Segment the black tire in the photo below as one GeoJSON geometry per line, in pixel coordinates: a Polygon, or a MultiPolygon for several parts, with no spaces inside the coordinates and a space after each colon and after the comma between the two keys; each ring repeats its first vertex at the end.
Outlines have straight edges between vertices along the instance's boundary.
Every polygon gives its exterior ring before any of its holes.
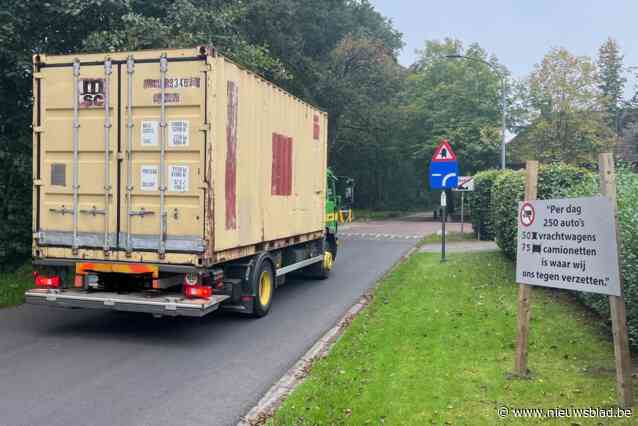
{"type": "Polygon", "coordinates": [[[253,316],[258,318],[267,315],[271,308],[276,285],[276,278],[272,264],[269,259],[263,257],[254,272],[252,285],[254,290],[253,316]]]}
{"type": "Polygon", "coordinates": [[[336,237],[334,234],[328,234],[326,241],[327,246],[328,248],[332,253],[333,257],[333,261],[336,260],[337,256],[338,249],[338,245],[336,237]]]}

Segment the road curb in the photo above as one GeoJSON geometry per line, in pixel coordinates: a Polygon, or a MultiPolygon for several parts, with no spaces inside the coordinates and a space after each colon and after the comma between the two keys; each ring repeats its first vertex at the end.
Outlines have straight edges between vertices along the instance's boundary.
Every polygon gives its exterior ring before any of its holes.
{"type": "Polygon", "coordinates": [[[374,286],[370,289],[338,320],[336,324],[323,335],[265,394],[255,406],[238,422],[238,426],[259,426],[265,424],[274,414],[293,390],[306,379],[314,362],[328,355],[332,347],[358,314],[373,300],[373,294],[379,282],[405,261],[420,248],[416,245],[406,252],[388,271],[384,273],[374,286]]]}

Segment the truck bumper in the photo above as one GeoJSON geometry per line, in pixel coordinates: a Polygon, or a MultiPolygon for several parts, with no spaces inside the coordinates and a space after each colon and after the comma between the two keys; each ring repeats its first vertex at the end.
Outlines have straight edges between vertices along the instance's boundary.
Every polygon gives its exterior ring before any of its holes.
{"type": "Polygon", "coordinates": [[[52,306],[63,308],[81,308],[149,313],[155,316],[178,316],[201,317],[217,310],[222,302],[230,297],[222,295],[214,295],[209,299],[184,299],[178,295],[165,295],[153,297],[146,297],[140,293],[130,294],[120,294],[108,292],[88,292],[81,290],[59,290],[33,289],[25,293],[27,303],[31,304],[52,306]]]}

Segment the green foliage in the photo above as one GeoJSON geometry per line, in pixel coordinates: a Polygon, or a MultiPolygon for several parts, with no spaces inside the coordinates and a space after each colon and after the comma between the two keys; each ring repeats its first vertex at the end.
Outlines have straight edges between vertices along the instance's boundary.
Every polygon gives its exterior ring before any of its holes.
{"type": "MultiPolygon", "coordinates": [[[[624,292],[630,341],[633,347],[638,349],[638,213],[638,174],[632,172],[625,167],[620,166],[617,171],[618,228],[621,244],[622,270],[624,278],[624,292]]],[[[593,309],[604,318],[609,318],[609,302],[606,296],[589,293],[578,293],[578,297],[587,305],[593,309]]],[[[598,178],[592,178],[574,187],[567,195],[573,197],[593,196],[599,194],[598,178]]]]}
{"type": "Polygon", "coordinates": [[[199,0],[161,0],[155,2],[154,15],[148,15],[148,10],[142,9],[134,2],[127,3],[127,10],[112,26],[93,32],[83,42],[84,51],[120,51],[159,48],[179,48],[190,47],[202,44],[213,44],[225,54],[260,73],[266,73],[281,79],[290,78],[283,64],[271,54],[266,46],[258,42],[251,42],[243,26],[249,11],[249,6],[242,2],[214,2],[199,0]]]}
{"type": "Polygon", "coordinates": [[[623,98],[624,87],[627,80],[624,76],[623,56],[620,51],[618,43],[613,38],[609,38],[600,48],[597,63],[599,70],[600,77],[599,82],[599,88],[603,97],[602,101],[608,115],[608,122],[611,129],[618,130],[616,125],[617,117],[620,111],[623,98]]]}
{"type": "Polygon", "coordinates": [[[602,148],[614,143],[614,134],[608,126],[606,114],[600,114],[604,106],[604,97],[599,87],[599,80],[596,65],[589,57],[576,57],[563,48],[555,48],[548,53],[527,80],[518,86],[517,102],[512,114],[516,117],[518,126],[524,129],[518,137],[513,147],[515,156],[521,159],[536,159],[542,162],[559,161],[574,164],[592,163],[602,148]]]}
{"type": "Polygon", "coordinates": [[[459,156],[461,170],[468,175],[480,170],[485,170],[498,165],[501,140],[500,134],[502,113],[501,106],[501,81],[499,75],[484,61],[490,64],[506,77],[509,72],[493,57],[489,57],[484,49],[477,44],[472,44],[466,50],[460,40],[446,39],[442,41],[428,41],[421,52],[416,64],[412,67],[413,72],[409,77],[406,96],[406,101],[409,109],[408,124],[413,142],[415,157],[428,161],[436,145],[443,139],[448,139],[459,156]],[[463,55],[471,59],[450,59],[447,55],[463,55]]]}
{"type": "Polygon", "coordinates": [[[622,268],[624,280],[624,294],[626,302],[630,340],[634,348],[638,349],[638,175],[626,169],[620,169],[617,178],[618,210],[618,216],[619,236],[622,244],[620,253],[622,257],[622,268]]]}
{"type": "Polygon", "coordinates": [[[24,302],[24,295],[25,291],[34,287],[31,262],[28,262],[15,270],[15,271],[6,273],[0,272],[0,308],[20,304],[24,302]]]}
{"type": "MultiPolygon", "coordinates": [[[[518,203],[524,199],[525,183],[525,171],[504,171],[495,180],[492,191],[492,221],[495,232],[495,239],[498,245],[509,258],[515,259],[516,255],[518,217],[518,203]]],[[[595,175],[585,169],[565,164],[556,163],[540,167],[538,178],[538,199],[562,198],[567,196],[574,187],[595,181],[595,175]]]]}
{"type": "Polygon", "coordinates": [[[482,240],[494,240],[494,231],[491,220],[492,218],[491,213],[492,189],[496,179],[500,175],[500,170],[486,170],[478,173],[474,175],[474,191],[469,194],[469,205],[471,213],[471,219],[475,235],[482,240]]]}
{"type": "Polygon", "coordinates": [[[503,251],[507,257],[514,259],[516,254],[517,222],[518,203],[524,199],[525,174],[524,171],[503,170],[495,179],[492,189],[492,197],[491,201],[492,211],[491,223],[496,243],[503,251]]]}

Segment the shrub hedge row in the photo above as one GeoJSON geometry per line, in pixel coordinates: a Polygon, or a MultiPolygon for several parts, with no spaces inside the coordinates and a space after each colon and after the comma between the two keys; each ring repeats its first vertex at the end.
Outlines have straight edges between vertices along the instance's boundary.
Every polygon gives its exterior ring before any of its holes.
{"type": "MultiPolygon", "coordinates": [[[[484,186],[492,185],[488,188],[482,187],[478,189],[471,202],[473,223],[475,227],[487,227],[492,230],[492,234],[498,245],[509,258],[514,260],[516,256],[517,226],[518,203],[524,199],[525,171],[485,171],[490,177],[483,180],[484,186]],[[489,202],[485,202],[485,195],[488,191],[491,195],[489,202]],[[480,210],[482,202],[489,213],[480,210]]],[[[638,175],[621,165],[617,172],[618,223],[621,242],[622,270],[624,277],[624,288],[630,341],[634,349],[638,349],[638,175]]],[[[584,169],[560,164],[539,167],[538,199],[565,198],[599,195],[597,175],[584,169]]],[[[609,319],[609,304],[606,296],[579,292],[577,296],[581,301],[605,318],[609,319]]]]}
{"type": "Polygon", "coordinates": [[[476,174],[474,177],[474,191],[469,194],[469,205],[471,213],[471,219],[475,236],[481,240],[494,240],[494,233],[491,222],[491,194],[494,183],[500,172],[499,170],[488,170],[476,174]]]}
{"type": "MultiPolygon", "coordinates": [[[[515,259],[517,238],[517,221],[518,203],[524,199],[525,171],[518,171],[504,170],[496,177],[492,191],[492,222],[494,227],[495,239],[498,245],[509,258],[515,259]]],[[[540,167],[538,177],[538,199],[563,198],[569,196],[572,188],[585,182],[591,182],[596,176],[585,169],[563,164],[553,164],[540,167]]]]}

